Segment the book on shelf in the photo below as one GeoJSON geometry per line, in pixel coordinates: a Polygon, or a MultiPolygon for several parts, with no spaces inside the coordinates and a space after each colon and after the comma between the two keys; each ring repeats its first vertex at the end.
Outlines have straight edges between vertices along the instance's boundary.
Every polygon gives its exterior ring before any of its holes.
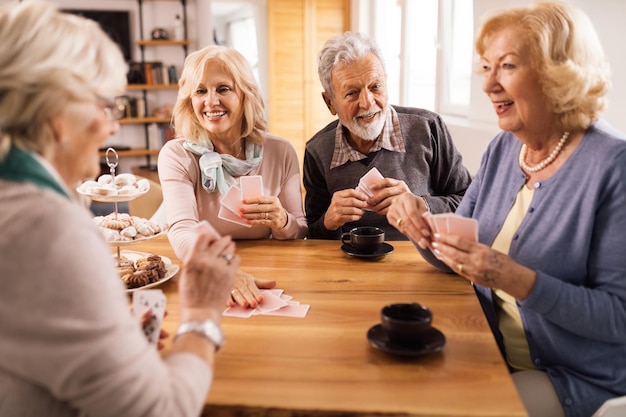
{"type": "Polygon", "coordinates": [[[124,96],[125,100],[125,118],[140,118],[146,116],[146,106],[144,98],[142,97],[124,96]]]}
{"type": "Polygon", "coordinates": [[[177,70],[175,65],[170,65],[168,68],[168,80],[170,84],[176,84],[178,83],[178,79],[177,70]]]}
{"type": "Polygon", "coordinates": [[[166,65],[159,61],[147,61],[145,62],[130,62],[127,77],[128,84],[146,84],[150,85],[154,84],[158,85],[171,84],[178,84],[177,68],[173,65],[166,65]]]}

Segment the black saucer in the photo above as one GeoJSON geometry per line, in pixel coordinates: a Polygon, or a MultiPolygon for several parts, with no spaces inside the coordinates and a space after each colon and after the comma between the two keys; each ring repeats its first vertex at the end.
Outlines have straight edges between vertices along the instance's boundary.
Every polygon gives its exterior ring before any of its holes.
{"type": "Polygon", "coordinates": [[[385,243],[380,244],[378,248],[375,252],[367,253],[363,253],[357,250],[350,244],[345,243],[341,246],[341,250],[348,255],[361,258],[378,258],[386,255],[392,252],[394,249],[392,245],[385,243]]]}
{"type": "Polygon", "coordinates": [[[391,354],[403,356],[418,356],[441,351],[445,343],[445,337],[443,333],[434,327],[428,329],[423,334],[420,342],[414,345],[399,345],[391,342],[385,330],[380,323],[368,329],[367,336],[371,346],[375,348],[391,354]]]}

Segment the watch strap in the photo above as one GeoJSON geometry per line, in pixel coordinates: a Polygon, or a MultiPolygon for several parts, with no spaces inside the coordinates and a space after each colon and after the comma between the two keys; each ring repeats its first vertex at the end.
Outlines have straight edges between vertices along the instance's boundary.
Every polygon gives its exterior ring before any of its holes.
{"type": "Polygon", "coordinates": [[[204,321],[189,321],[180,323],[175,335],[175,338],[187,333],[195,333],[204,337],[215,346],[217,352],[223,345],[224,341],[223,332],[218,324],[211,320],[206,320],[204,321]]]}

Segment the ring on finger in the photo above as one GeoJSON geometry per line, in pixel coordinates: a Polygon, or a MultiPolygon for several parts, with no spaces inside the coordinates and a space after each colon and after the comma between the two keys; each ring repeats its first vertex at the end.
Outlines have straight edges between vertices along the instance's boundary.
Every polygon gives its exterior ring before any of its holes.
{"type": "Polygon", "coordinates": [[[399,227],[401,227],[403,223],[403,219],[402,218],[398,218],[396,221],[396,225],[399,227]]]}
{"type": "Polygon", "coordinates": [[[264,218],[266,221],[269,217],[268,213],[266,212],[264,212],[264,218]]]}
{"type": "Polygon", "coordinates": [[[231,296],[234,297],[236,292],[240,292],[239,291],[238,289],[235,289],[231,291],[231,296]]]}
{"type": "Polygon", "coordinates": [[[222,254],[219,256],[221,257],[228,263],[226,264],[230,264],[232,260],[234,257],[234,255],[226,253],[222,254]]]}
{"type": "Polygon", "coordinates": [[[464,267],[463,263],[459,262],[458,262],[456,266],[459,273],[462,274],[463,272],[463,267],[464,267]]]}

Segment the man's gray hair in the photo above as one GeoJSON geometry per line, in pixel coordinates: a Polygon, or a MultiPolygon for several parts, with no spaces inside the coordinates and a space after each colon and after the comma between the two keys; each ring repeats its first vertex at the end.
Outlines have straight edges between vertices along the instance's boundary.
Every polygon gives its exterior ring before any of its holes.
{"type": "Polygon", "coordinates": [[[334,96],[331,83],[331,75],[333,67],[337,64],[341,62],[346,64],[363,58],[370,54],[374,54],[378,58],[382,65],[386,76],[386,70],[382,53],[378,46],[371,40],[360,33],[352,32],[346,32],[327,40],[318,56],[318,75],[323,88],[328,93],[334,96]]]}

